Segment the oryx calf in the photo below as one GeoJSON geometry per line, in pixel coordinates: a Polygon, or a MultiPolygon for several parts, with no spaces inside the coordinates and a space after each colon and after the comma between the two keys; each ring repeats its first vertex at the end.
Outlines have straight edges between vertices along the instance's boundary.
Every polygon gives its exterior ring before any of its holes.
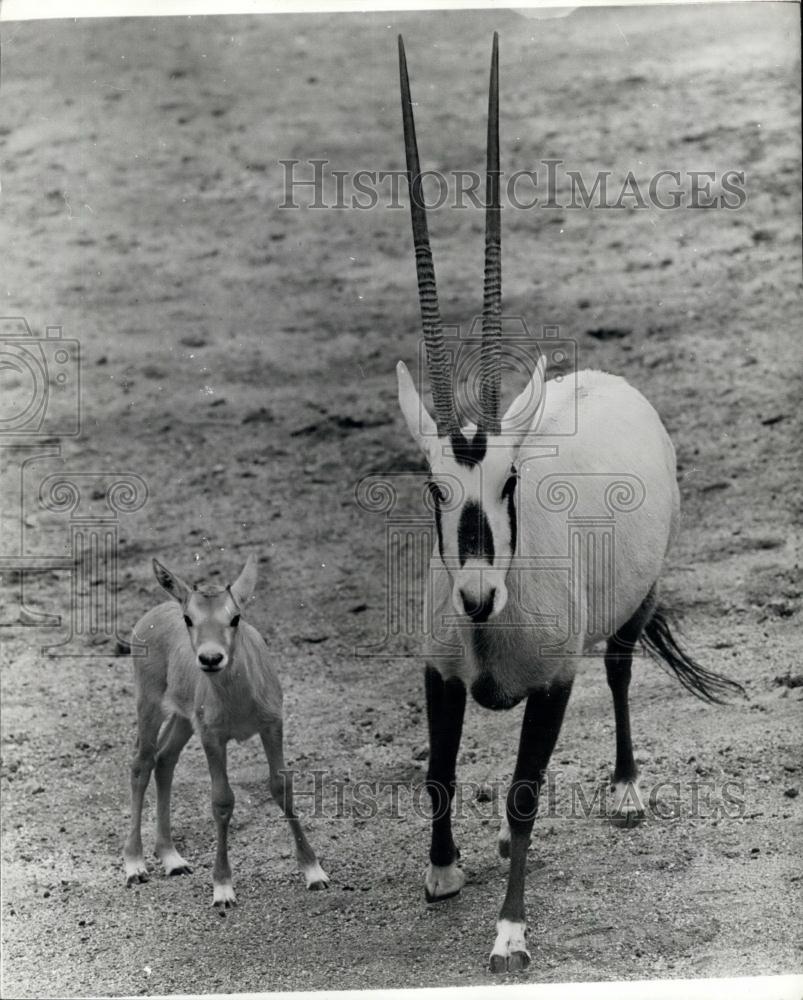
{"type": "Polygon", "coordinates": [[[546,381],[543,357],[533,364],[528,386],[501,416],[501,249],[498,112],[498,48],[494,35],[488,127],[484,302],[478,413],[474,422],[459,420],[453,377],[439,312],[404,48],[399,38],[402,108],[418,286],[434,412],[426,410],[404,363],[397,365],[399,402],[409,430],[426,457],[436,530],[428,592],[430,644],[425,673],[430,752],[427,785],[433,804],[430,862],[424,885],[430,902],[456,895],[466,882],[450,826],[456,765],[467,694],[486,709],[508,709],[526,699],[513,783],[508,794],[498,850],[510,861],[507,892],[499,914],[489,967],[496,972],[522,970],[531,961],[526,942],[524,891],[527,854],[544,774],[560,731],[578,662],[599,643],[607,644],[604,659],[616,721],[615,816],[624,825],[643,815],[630,732],[628,693],[634,648],[640,640],[691,691],[712,702],[739,685],[699,665],[676,644],[657,599],[657,583],[678,524],[679,504],[674,448],[656,410],[622,378],[597,371],[577,372],[575,379],[546,381]],[[607,534],[595,534],[602,503],[609,512],[607,534]],[[576,434],[563,434],[569,414],[575,414],[576,434]]]}
{"type": "Polygon", "coordinates": [[[256,561],[251,555],[236,581],[220,592],[199,592],[154,559],[153,568],[158,583],[172,598],[146,613],[133,629],[133,644],[146,646],[146,655],[134,657],[138,729],[136,748],[131,767],[131,827],[124,851],[127,885],[149,879],[141,842],[141,818],[144,795],[154,769],[157,789],[157,828],[156,853],[168,875],[191,874],[191,868],[174,846],[171,830],[170,804],[173,773],[180,754],[195,729],[201,739],[211,775],[212,807],[217,830],[217,850],[213,874],[213,905],[228,908],[236,903],[227,848],[228,830],[235,798],[227,777],[227,744],[232,738],[241,742],[259,733],[270,767],[270,791],[288,819],[295,842],[297,859],[309,889],[322,889],[330,884],[294,812],[291,774],[287,773],[283,753],[282,691],[264,639],[256,629],[241,618],[256,585],[256,561]]]}

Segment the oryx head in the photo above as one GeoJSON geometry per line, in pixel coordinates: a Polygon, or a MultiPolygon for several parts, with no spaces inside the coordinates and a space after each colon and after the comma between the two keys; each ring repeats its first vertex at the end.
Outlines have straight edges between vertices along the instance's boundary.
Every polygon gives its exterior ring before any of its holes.
{"type": "Polygon", "coordinates": [[[410,89],[403,43],[399,36],[400,77],[408,182],[421,314],[435,417],[426,410],[403,361],[397,367],[400,406],[412,435],[428,459],[431,477],[431,488],[441,558],[451,578],[453,604],[459,614],[481,623],[500,613],[507,601],[506,576],[517,545],[517,462],[520,445],[533,423],[543,397],[544,361],[540,358],[526,388],[500,418],[501,362],[501,232],[499,184],[498,37],[495,32],[492,55],[488,122],[484,294],[479,402],[480,413],[476,422],[462,426],[456,411],[453,374],[445,349],[422,187],[410,89]],[[454,495],[455,490],[445,484],[459,481],[459,503],[443,503],[444,495],[454,495]]]}
{"type": "Polygon", "coordinates": [[[222,591],[210,592],[200,592],[153,558],[153,570],[158,583],[181,606],[183,618],[196,659],[197,666],[206,673],[217,673],[227,667],[230,662],[241,615],[252,595],[256,584],[257,566],[254,556],[250,554],[245,565],[236,580],[222,591]]]}

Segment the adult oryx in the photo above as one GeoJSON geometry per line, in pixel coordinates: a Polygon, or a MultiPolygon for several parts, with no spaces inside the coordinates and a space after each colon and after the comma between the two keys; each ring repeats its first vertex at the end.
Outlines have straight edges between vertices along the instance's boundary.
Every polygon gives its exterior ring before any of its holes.
{"type": "Polygon", "coordinates": [[[528,386],[501,417],[501,249],[498,117],[498,39],[494,34],[488,124],[484,301],[479,413],[476,422],[461,424],[455,404],[454,377],[443,336],[424,202],[405,52],[399,37],[400,76],[406,156],[420,305],[435,415],[424,406],[404,363],[397,364],[399,402],[409,430],[428,460],[437,534],[428,596],[430,621],[439,632],[440,646],[431,645],[425,675],[430,751],[427,784],[433,807],[430,865],[425,882],[428,901],[443,900],[459,892],[465,882],[451,828],[451,805],[467,688],[482,707],[505,710],[526,699],[517,763],[499,839],[500,854],[510,858],[509,880],[490,960],[492,971],[519,970],[531,960],[525,942],[524,879],[527,853],[543,775],[559,733],[579,657],[605,640],[605,664],[616,717],[615,810],[624,823],[643,815],[630,736],[628,694],[633,650],[639,640],[671,669],[685,687],[711,702],[739,685],[698,665],[676,644],[657,601],[657,583],[678,522],[679,499],[673,446],[653,406],[622,378],[597,371],[580,371],[573,380],[546,382],[543,357],[534,365],[528,386]],[[599,519],[578,517],[572,523],[572,558],[568,569],[555,557],[566,551],[568,513],[599,510],[602,488],[606,508],[615,519],[615,534],[598,535],[599,519]],[[567,410],[576,409],[576,434],[558,434],[567,410]],[[442,653],[448,643],[456,652],[442,653]]]}

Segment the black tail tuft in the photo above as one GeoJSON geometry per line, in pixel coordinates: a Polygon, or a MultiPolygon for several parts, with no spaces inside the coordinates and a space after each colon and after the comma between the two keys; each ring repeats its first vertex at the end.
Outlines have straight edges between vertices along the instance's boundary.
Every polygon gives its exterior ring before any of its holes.
{"type": "Polygon", "coordinates": [[[681,648],[670,629],[665,610],[659,606],[653,613],[640,638],[643,646],[653,659],[663,666],[668,666],[683,686],[693,694],[705,701],[713,703],[723,703],[729,695],[740,694],[747,698],[745,690],[740,684],[722,675],[704,668],[694,660],[681,648]]]}

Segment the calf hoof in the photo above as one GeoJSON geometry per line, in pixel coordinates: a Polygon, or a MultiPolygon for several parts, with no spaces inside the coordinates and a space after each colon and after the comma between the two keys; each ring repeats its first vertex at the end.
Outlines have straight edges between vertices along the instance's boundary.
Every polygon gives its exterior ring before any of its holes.
{"type": "Polygon", "coordinates": [[[525,942],[525,924],[501,919],[497,924],[497,935],[489,962],[489,968],[492,973],[499,974],[509,972],[521,972],[527,969],[531,961],[531,957],[525,942]]]}
{"type": "Polygon", "coordinates": [[[610,818],[613,825],[622,828],[628,828],[636,826],[644,820],[646,811],[636,782],[618,782],[613,786],[614,794],[614,800],[610,818]]]}
{"type": "Polygon", "coordinates": [[[187,875],[192,874],[192,868],[187,863],[166,870],[166,875],[172,877],[172,876],[187,875]]]}
{"type": "Polygon", "coordinates": [[[141,858],[138,859],[126,860],[125,865],[126,883],[126,887],[129,888],[133,885],[148,882],[150,877],[145,861],[141,858]]]}
{"type": "Polygon", "coordinates": [[[192,874],[192,868],[184,858],[173,848],[157,853],[164,867],[166,876],[174,876],[192,874]]]}
{"type": "Polygon", "coordinates": [[[306,885],[307,890],[314,891],[329,889],[330,881],[329,877],[317,861],[312,865],[304,870],[306,885]]]}
{"type": "Polygon", "coordinates": [[[425,898],[428,903],[439,902],[456,896],[464,886],[466,878],[463,870],[457,867],[455,862],[450,865],[442,866],[430,865],[425,880],[425,898]]]}
{"type": "Polygon", "coordinates": [[[220,909],[227,909],[235,907],[237,904],[236,896],[231,882],[213,883],[213,906],[220,909]]]}

